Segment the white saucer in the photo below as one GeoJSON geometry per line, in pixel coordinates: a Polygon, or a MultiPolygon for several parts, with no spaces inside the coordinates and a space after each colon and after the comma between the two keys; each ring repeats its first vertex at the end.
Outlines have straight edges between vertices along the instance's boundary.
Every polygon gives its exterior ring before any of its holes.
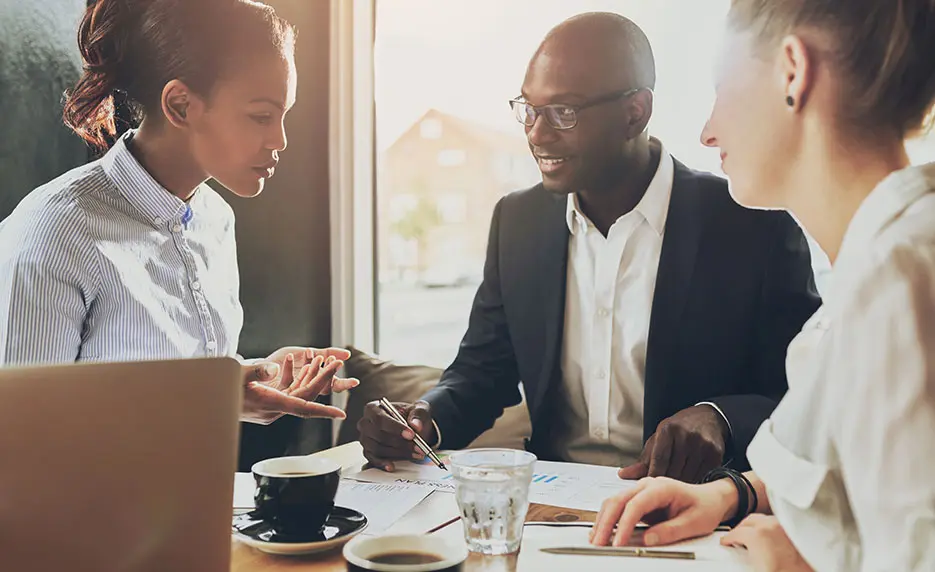
{"type": "Polygon", "coordinates": [[[343,545],[366,528],[368,519],[361,513],[348,508],[336,506],[326,522],[323,530],[312,538],[299,538],[295,539],[277,534],[267,522],[254,519],[250,513],[235,516],[233,523],[233,536],[242,542],[263,552],[280,555],[302,555],[327,551],[343,545]]]}

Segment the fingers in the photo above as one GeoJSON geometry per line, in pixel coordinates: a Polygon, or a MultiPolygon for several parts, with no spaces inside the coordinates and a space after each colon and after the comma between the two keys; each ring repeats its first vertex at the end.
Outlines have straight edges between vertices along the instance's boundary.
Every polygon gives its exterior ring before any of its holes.
{"type": "Polygon", "coordinates": [[[622,479],[631,480],[638,480],[648,476],[648,465],[641,461],[638,462],[618,470],[618,477],[622,479]]]}
{"type": "Polygon", "coordinates": [[[299,390],[304,390],[313,385],[322,373],[324,366],[324,359],[319,356],[315,356],[305,367],[304,365],[299,381],[295,386],[294,389],[299,390]]]}
{"type": "Polygon", "coordinates": [[[604,501],[602,505],[590,534],[591,543],[597,545],[607,545],[614,530],[627,504],[647,487],[650,480],[645,479],[632,488],[622,492],[604,501]]]}
{"type": "Polygon", "coordinates": [[[381,469],[386,472],[395,472],[395,465],[392,461],[376,457],[370,454],[365,451],[364,455],[370,466],[381,469]]]}
{"type": "Polygon", "coordinates": [[[295,379],[295,358],[293,354],[287,354],[283,360],[282,373],[277,388],[284,390],[289,388],[293,383],[295,379]]]}
{"type": "MultiPolygon", "coordinates": [[[[365,405],[364,414],[358,424],[361,445],[364,449],[365,457],[372,463],[389,471],[393,470],[391,459],[409,459],[413,457],[414,445],[412,441],[414,434],[408,427],[392,418],[381,409],[378,400],[365,405]]],[[[411,406],[407,404],[393,404],[399,409],[401,414],[409,416],[411,406]]]]}
{"type": "Polygon", "coordinates": [[[689,483],[696,484],[700,482],[709,469],[707,468],[708,460],[705,454],[695,453],[687,456],[684,468],[682,472],[684,481],[689,483]]]}
{"type": "Polygon", "coordinates": [[[278,374],[280,369],[279,365],[273,362],[262,361],[249,365],[241,366],[245,385],[254,382],[265,382],[275,379],[278,374]]]}
{"type": "Polygon", "coordinates": [[[312,357],[318,356],[323,358],[326,360],[329,358],[334,358],[335,360],[346,361],[351,357],[351,351],[341,348],[336,348],[332,347],[330,348],[317,349],[315,348],[308,348],[307,351],[312,357]]]}
{"type": "Polygon", "coordinates": [[[315,355],[307,350],[309,349],[301,349],[287,354],[283,359],[284,363],[287,359],[291,357],[294,369],[300,369],[311,362],[315,355]]]}
{"type": "MultiPolygon", "coordinates": [[[[312,362],[301,367],[297,376],[293,378],[287,383],[284,382],[291,377],[284,373],[278,387],[287,394],[291,395],[295,395],[301,391],[303,387],[309,385],[317,374],[320,366],[320,358],[315,358],[312,362]]],[[[288,356],[284,360],[288,367],[288,356]]]]}
{"type": "Polygon", "coordinates": [[[712,451],[708,457],[704,459],[698,471],[697,478],[697,482],[701,482],[710,471],[721,466],[723,462],[723,455],[716,451],[712,451]]]}
{"type": "Polygon", "coordinates": [[[434,432],[434,427],[432,421],[432,416],[430,410],[430,405],[424,401],[416,401],[413,405],[407,417],[408,423],[424,438],[430,437],[434,432]]]}
{"type": "MultiPolygon", "coordinates": [[[[393,472],[395,469],[395,465],[391,459],[381,457],[371,451],[364,445],[364,456],[370,465],[388,472],[393,472]]],[[[362,438],[361,442],[362,447],[364,442],[362,438]]]]}
{"type": "Polygon", "coordinates": [[[647,440],[637,462],[618,470],[618,476],[622,479],[635,480],[639,480],[648,476],[649,458],[652,452],[656,438],[656,434],[652,434],[647,440]]]}
{"type": "Polygon", "coordinates": [[[272,412],[279,412],[304,418],[319,417],[342,419],[346,417],[344,412],[338,408],[316,403],[290,395],[261,383],[251,382],[246,387],[245,391],[249,394],[249,398],[257,409],[272,412]]]}
{"type": "MultiPolygon", "coordinates": [[[[376,457],[390,461],[395,460],[407,459],[411,457],[411,445],[381,441],[369,434],[361,434],[360,441],[366,452],[376,457]]],[[[404,441],[401,443],[408,443],[404,441]]]]}
{"type": "Polygon", "coordinates": [[[339,393],[346,391],[358,386],[360,382],[355,378],[345,378],[335,377],[332,384],[331,389],[332,392],[339,393]]]}
{"type": "MultiPolygon", "coordinates": [[[[379,406],[379,402],[373,402],[367,406],[365,413],[366,418],[372,422],[376,430],[384,434],[388,438],[397,438],[406,440],[411,442],[414,436],[411,430],[404,424],[391,417],[379,406]]],[[[394,404],[401,414],[408,416],[410,405],[406,404],[394,404]]]]}
{"type": "MultiPolygon", "coordinates": [[[[308,382],[304,384],[301,390],[303,397],[311,400],[315,399],[327,389],[330,389],[330,385],[333,380],[334,376],[343,364],[337,360],[332,360],[321,367],[315,376],[311,378],[308,382]]],[[[321,360],[320,356],[314,359],[321,360]]]]}
{"type": "Polygon", "coordinates": [[[665,476],[669,468],[674,441],[673,431],[663,422],[659,427],[656,433],[652,449],[649,455],[650,460],[648,470],[648,476],[652,477],[659,476],[665,476]]]}
{"type": "Polygon", "coordinates": [[[303,403],[297,406],[297,411],[287,411],[286,413],[299,417],[306,418],[321,418],[342,419],[346,419],[346,414],[341,408],[318,403],[313,401],[299,400],[303,403]]]}
{"type": "Polygon", "coordinates": [[[626,504],[617,522],[617,532],[614,539],[614,546],[622,546],[627,544],[637,524],[647,515],[653,512],[668,508],[675,498],[675,492],[672,487],[667,486],[657,479],[648,482],[654,483],[654,486],[648,486],[626,504]]]}
{"type": "Polygon", "coordinates": [[[772,521],[773,517],[760,514],[751,514],[745,518],[735,527],[728,533],[721,538],[721,544],[725,546],[738,546],[751,548],[751,544],[755,544],[762,534],[764,528],[766,523],[772,521]]]}
{"type": "Polygon", "coordinates": [[[704,535],[713,532],[703,519],[703,515],[697,509],[689,509],[671,519],[648,528],[643,536],[644,542],[647,546],[653,546],[671,544],[686,539],[704,535]]]}
{"type": "Polygon", "coordinates": [[[343,367],[344,362],[332,357],[326,357],[319,355],[314,357],[312,363],[317,365],[322,369],[313,373],[309,381],[302,385],[308,391],[312,391],[308,388],[315,383],[318,391],[316,396],[333,392],[332,386],[338,371],[343,367]],[[320,375],[324,375],[328,378],[324,379],[320,375]]]}
{"type": "Polygon", "coordinates": [[[669,464],[664,474],[671,478],[684,481],[690,480],[691,476],[686,473],[686,466],[690,456],[702,457],[704,451],[691,445],[685,434],[679,431],[672,431],[673,435],[669,464]]]}
{"type": "Polygon", "coordinates": [[[721,546],[750,548],[751,544],[755,544],[757,534],[755,528],[749,525],[745,526],[742,523],[720,538],[720,542],[721,546]]]}

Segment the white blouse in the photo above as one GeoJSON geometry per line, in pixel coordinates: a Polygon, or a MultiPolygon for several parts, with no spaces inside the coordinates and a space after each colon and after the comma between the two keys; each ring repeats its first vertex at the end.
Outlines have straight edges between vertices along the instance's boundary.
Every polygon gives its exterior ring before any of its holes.
{"type": "Polygon", "coordinates": [[[789,392],[756,435],[747,452],[750,463],[767,488],[771,507],[794,545],[816,571],[935,571],[935,163],[896,172],[887,177],[860,206],[846,233],[823,305],[789,347],[787,361],[789,392]]]}

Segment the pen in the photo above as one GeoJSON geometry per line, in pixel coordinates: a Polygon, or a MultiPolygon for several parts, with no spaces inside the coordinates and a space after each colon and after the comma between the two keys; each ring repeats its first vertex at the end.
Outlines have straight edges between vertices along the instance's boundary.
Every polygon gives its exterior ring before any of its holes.
{"type": "MultiPolygon", "coordinates": [[[[595,523],[590,521],[577,521],[569,522],[547,521],[526,521],[523,526],[567,527],[572,528],[592,528],[595,523]]],[[[650,527],[648,524],[637,523],[635,532],[641,532],[650,527]]],[[[732,529],[727,526],[718,526],[715,530],[716,532],[729,531],[732,529]]]]}
{"type": "Polygon", "coordinates": [[[561,554],[607,556],[644,557],[653,558],[676,559],[689,559],[694,560],[695,556],[694,552],[681,551],[657,550],[640,548],[616,547],[565,546],[567,547],[560,547],[542,548],[541,551],[552,554],[561,554]]]}
{"type": "Polygon", "coordinates": [[[396,420],[402,423],[412,431],[414,435],[414,440],[416,444],[422,451],[428,457],[441,469],[447,471],[447,468],[419,434],[416,430],[411,427],[407,421],[392,404],[384,396],[380,401],[381,406],[385,412],[396,420]]]}

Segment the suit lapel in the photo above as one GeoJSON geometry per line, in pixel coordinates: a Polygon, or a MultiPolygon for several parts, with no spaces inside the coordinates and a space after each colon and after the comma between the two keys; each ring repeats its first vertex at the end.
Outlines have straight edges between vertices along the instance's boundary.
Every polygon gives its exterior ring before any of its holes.
{"type": "Polygon", "coordinates": [[[560,373],[559,359],[564,327],[564,317],[569,233],[566,221],[566,211],[567,197],[561,196],[549,195],[546,215],[543,219],[543,226],[540,235],[542,242],[538,249],[536,261],[538,271],[531,274],[540,282],[534,286],[541,292],[542,323],[545,329],[545,344],[542,355],[540,375],[530,402],[530,410],[534,424],[539,412],[548,388],[560,373]]]}
{"type": "Polygon", "coordinates": [[[653,433],[658,422],[655,405],[664,400],[670,380],[668,374],[669,350],[675,342],[679,322],[690,287],[702,236],[706,223],[708,210],[699,191],[695,177],[687,167],[675,160],[675,173],[652,306],[647,352],[644,401],[644,440],[653,433]]]}

